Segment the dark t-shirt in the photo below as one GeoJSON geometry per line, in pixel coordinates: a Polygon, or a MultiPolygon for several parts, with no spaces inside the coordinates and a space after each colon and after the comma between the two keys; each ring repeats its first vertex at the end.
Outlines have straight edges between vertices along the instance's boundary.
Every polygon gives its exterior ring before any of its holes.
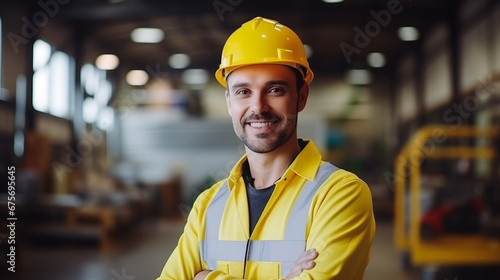
{"type": "Polygon", "coordinates": [[[255,226],[259,219],[266,205],[270,198],[275,187],[275,184],[269,187],[262,189],[255,189],[253,186],[254,178],[251,177],[249,166],[247,161],[243,165],[243,177],[245,182],[248,202],[249,211],[250,231],[250,236],[253,231],[255,226]]]}
{"type": "MultiPolygon", "coordinates": [[[[250,235],[252,234],[253,230],[261,215],[273,192],[275,188],[275,184],[263,189],[256,189],[253,187],[254,179],[251,174],[248,161],[244,161],[242,168],[243,168],[242,173],[245,182],[248,202],[249,211],[250,231],[250,235]]],[[[297,139],[301,150],[307,145],[307,142],[301,139],[297,139]]],[[[278,178],[276,181],[280,180],[278,178]]]]}

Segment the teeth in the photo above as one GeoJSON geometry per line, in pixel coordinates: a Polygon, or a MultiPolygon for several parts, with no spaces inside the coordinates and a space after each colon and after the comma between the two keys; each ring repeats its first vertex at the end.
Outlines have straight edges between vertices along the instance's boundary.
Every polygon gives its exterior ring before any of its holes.
{"type": "Polygon", "coordinates": [[[273,123],[272,122],[258,123],[253,122],[255,123],[250,123],[250,126],[257,128],[261,128],[264,127],[269,126],[273,123]]]}

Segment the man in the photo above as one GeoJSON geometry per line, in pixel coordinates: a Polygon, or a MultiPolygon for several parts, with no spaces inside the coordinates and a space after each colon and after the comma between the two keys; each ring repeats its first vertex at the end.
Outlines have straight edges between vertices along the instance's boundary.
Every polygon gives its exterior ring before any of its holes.
{"type": "Polygon", "coordinates": [[[297,138],[297,115],[305,107],[313,74],[308,64],[302,42],[292,30],[272,20],[258,17],[244,24],[229,37],[223,49],[221,64],[216,73],[216,78],[226,89],[227,108],[237,135],[245,145],[246,153],[234,167],[227,179],[217,183],[197,198],[177,247],[168,260],[158,280],[169,279],[291,279],[297,277],[304,279],[324,279],[361,280],[370,257],[370,249],[375,229],[370,192],[366,184],[353,174],[322,161],[320,154],[312,141],[304,141],[297,138]]]}

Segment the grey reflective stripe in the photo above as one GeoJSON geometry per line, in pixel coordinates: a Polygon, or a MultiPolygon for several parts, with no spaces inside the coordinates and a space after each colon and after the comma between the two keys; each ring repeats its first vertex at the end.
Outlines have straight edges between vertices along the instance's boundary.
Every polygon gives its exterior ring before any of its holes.
{"type": "Polygon", "coordinates": [[[288,219],[284,240],[302,241],[302,243],[300,252],[286,250],[283,254],[288,254],[288,257],[292,259],[291,261],[283,260],[281,266],[281,275],[283,276],[287,275],[291,268],[302,252],[304,252],[306,247],[306,231],[309,209],[313,198],[317,191],[323,184],[338,168],[330,163],[326,162],[320,166],[316,175],[313,181],[307,181],[295,203],[288,219]]]}
{"type": "Polygon", "coordinates": [[[289,221],[287,224],[287,228],[285,232],[285,240],[304,240],[308,215],[308,211],[312,202],[312,199],[319,188],[333,172],[339,169],[330,163],[325,163],[320,166],[313,182],[308,180],[297,199],[289,217],[289,221]]]}
{"type": "Polygon", "coordinates": [[[305,240],[252,240],[249,246],[248,260],[255,261],[271,262],[275,261],[286,262],[295,262],[300,254],[304,252],[305,244],[305,240]]]}
{"type": "Polygon", "coordinates": [[[241,262],[245,261],[245,255],[247,255],[247,260],[259,262],[281,262],[281,273],[282,277],[287,275],[294,263],[305,249],[306,245],[305,238],[308,214],[312,199],[317,191],[334,171],[339,169],[330,163],[323,163],[319,168],[314,180],[312,181],[307,181],[297,199],[288,219],[284,240],[250,240],[248,246],[248,254],[247,251],[247,241],[230,241],[218,240],[219,230],[225,206],[229,197],[229,189],[226,181],[220,189],[209,206],[206,213],[205,241],[200,241],[200,250],[201,260],[206,262],[209,269],[217,269],[217,261],[236,261],[241,262]]]}
{"type": "Polygon", "coordinates": [[[206,240],[200,242],[200,250],[202,250],[202,260],[208,263],[209,269],[216,269],[216,261],[238,261],[243,262],[245,258],[246,245],[246,241],[217,240],[216,240],[206,240]]]}
{"type": "MultiPolygon", "coordinates": [[[[230,256],[225,256],[225,257],[217,255],[219,251],[225,251],[229,254],[232,252],[238,253],[233,249],[228,250],[225,248],[230,248],[238,245],[231,245],[231,247],[222,247],[225,244],[219,244],[218,239],[219,230],[225,206],[229,196],[230,192],[226,181],[220,188],[207,209],[206,215],[205,232],[205,240],[200,242],[200,254],[201,260],[206,262],[208,266],[208,269],[213,270],[217,269],[216,260],[224,260],[227,258],[233,258],[230,256]],[[220,249],[224,248],[224,250],[220,249]]],[[[243,252],[246,250],[246,243],[243,252]]],[[[243,261],[245,253],[241,259],[242,258],[243,261]]]]}

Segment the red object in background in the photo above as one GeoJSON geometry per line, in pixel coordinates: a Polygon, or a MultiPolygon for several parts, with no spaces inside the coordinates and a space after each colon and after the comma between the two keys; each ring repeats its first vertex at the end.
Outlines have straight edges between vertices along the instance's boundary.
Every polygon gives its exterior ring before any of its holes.
{"type": "Polygon", "coordinates": [[[485,207],[485,202],[483,198],[478,197],[465,202],[459,203],[448,202],[432,208],[425,212],[421,219],[420,224],[421,237],[425,239],[434,237],[446,233],[467,233],[477,231],[479,227],[479,216],[485,207]]]}

